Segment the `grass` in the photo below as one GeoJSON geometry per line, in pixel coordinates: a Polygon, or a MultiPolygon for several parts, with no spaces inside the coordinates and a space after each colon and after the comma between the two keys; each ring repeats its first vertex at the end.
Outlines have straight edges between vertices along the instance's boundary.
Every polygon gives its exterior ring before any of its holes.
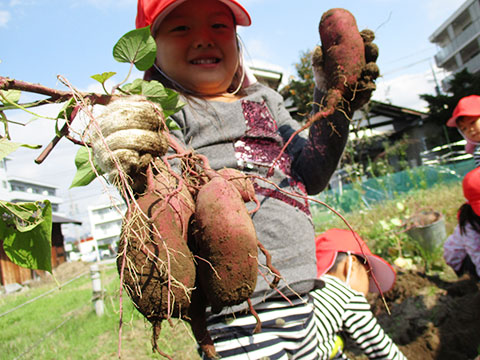
{"type": "MultiPolygon", "coordinates": [[[[88,273],[77,280],[51,293],[0,318],[0,352],[2,359],[113,359],[118,358],[119,311],[118,278],[116,270],[110,267],[102,270],[102,284],[105,290],[105,315],[99,318],[95,313],[92,301],[91,279],[88,273]]],[[[124,305],[122,335],[122,347],[121,354],[123,359],[157,359],[162,358],[151,350],[151,327],[133,306],[127,296],[123,300],[124,305]]],[[[187,324],[181,321],[173,321],[173,328],[165,322],[159,343],[162,350],[169,354],[175,354],[174,358],[183,359],[198,359],[195,342],[187,324]]],[[[19,305],[54,288],[51,282],[25,292],[0,297],[0,315],[19,305]]]]}
{"type": "MultiPolygon", "coordinates": [[[[365,240],[373,252],[392,262],[399,256],[413,258],[418,262],[425,260],[434,263],[441,263],[440,266],[444,266],[441,258],[443,252],[439,249],[433,254],[423,254],[416,243],[405,232],[405,224],[407,219],[414,214],[423,210],[435,210],[444,215],[446,234],[451,234],[457,223],[456,215],[459,207],[464,203],[464,199],[461,185],[461,181],[444,184],[438,184],[428,189],[411,191],[392,200],[377,203],[370,208],[341,214],[352,228],[365,240]],[[433,259],[424,259],[429,257],[433,259]]],[[[317,233],[323,232],[330,228],[337,228],[348,229],[348,225],[337,215],[330,211],[317,207],[317,211],[313,213],[317,233]]]]}

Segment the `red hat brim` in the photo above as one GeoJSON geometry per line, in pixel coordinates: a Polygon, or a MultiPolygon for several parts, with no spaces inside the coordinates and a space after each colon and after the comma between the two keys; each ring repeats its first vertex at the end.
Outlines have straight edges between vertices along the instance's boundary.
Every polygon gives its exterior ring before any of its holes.
{"type": "MultiPolygon", "coordinates": [[[[187,0],[138,0],[136,22],[136,28],[142,28],[151,25],[155,22],[160,21],[170,12],[187,0]]],[[[251,19],[249,14],[245,8],[235,0],[218,0],[228,6],[231,10],[234,16],[237,25],[246,26],[251,25],[251,19]]]]}

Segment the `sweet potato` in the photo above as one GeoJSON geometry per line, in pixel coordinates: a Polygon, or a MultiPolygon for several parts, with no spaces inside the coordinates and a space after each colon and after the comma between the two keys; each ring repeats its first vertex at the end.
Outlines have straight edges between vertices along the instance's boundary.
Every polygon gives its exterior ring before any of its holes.
{"type": "Polygon", "coordinates": [[[333,113],[337,105],[348,92],[355,91],[356,84],[366,63],[364,49],[364,42],[358,30],[355,18],[348,10],[340,8],[335,8],[329,10],[323,14],[319,26],[319,30],[322,46],[324,62],[324,71],[327,76],[327,85],[328,91],[326,99],[326,108],[333,113]]]}
{"type": "Polygon", "coordinates": [[[162,320],[172,317],[182,318],[187,315],[191,293],[195,285],[196,271],[192,254],[187,245],[187,235],[185,229],[194,209],[194,203],[187,189],[179,191],[176,179],[168,173],[165,169],[155,176],[149,168],[147,192],[137,199],[138,206],[133,206],[131,210],[127,212],[123,225],[119,250],[120,255],[117,259],[117,266],[120,273],[124,273],[123,285],[137,308],[153,326],[153,333],[152,340],[154,348],[159,351],[156,342],[161,326],[162,320]]]}
{"type": "Polygon", "coordinates": [[[255,192],[253,184],[249,178],[239,170],[231,168],[223,168],[217,171],[221,176],[232,183],[239,192],[244,202],[252,201],[255,197],[255,192]]]}
{"type": "MultiPolygon", "coordinates": [[[[275,165],[295,136],[312,125],[312,124],[333,114],[338,110],[349,112],[358,108],[369,100],[371,93],[375,88],[373,81],[378,75],[378,69],[375,64],[367,71],[372,72],[367,83],[359,81],[363,74],[366,65],[364,40],[358,30],[355,18],[347,9],[335,8],[329,10],[322,15],[319,25],[319,32],[322,45],[317,47],[312,55],[312,66],[321,70],[321,74],[315,73],[316,83],[322,83],[327,92],[320,110],[313,114],[303,126],[294,132],[286,142],[280,152],[274,160],[266,176],[271,176],[275,165]],[[341,104],[344,100],[349,102],[348,106],[341,104]],[[361,95],[357,97],[358,91],[361,95]]],[[[372,49],[371,59],[378,55],[378,48],[375,56],[372,42],[373,32],[364,33],[366,41],[370,41],[372,49]]]]}
{"type": "Polygon", "coordinates": [[[255,289],[258,269],[257,256],[257,238],[253,222],[239,193],[233,185],[219,175],[213,178],[198,191],[195,204],[194,227],[195,247],[199,256],[198,265],[198,279],[204,295],[214,314],[220,312],[223,307],[237,305],[248,299],[255,289]]]}

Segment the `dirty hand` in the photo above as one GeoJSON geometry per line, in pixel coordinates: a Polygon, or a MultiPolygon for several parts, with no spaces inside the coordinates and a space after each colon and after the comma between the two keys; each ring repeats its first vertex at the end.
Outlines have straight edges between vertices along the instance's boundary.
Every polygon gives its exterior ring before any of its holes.
{"type": "MultiPolygon", "coordinates": [[[[364,105],[369,102],[372,92],[376,89],[375,81],[379,74],[379,69],[376,63],[379,51],[377,45],[372,41],[375,39],[375,35],[373,31],[368,29],[364,29],[360,33],[364,43],[365,66],[363,67],[360,78],[358,79],[357,86],[351,98],[345,100],[349,101],[351,110],[354,111],[360,108],[364,105]]],[[[324,65],[324,54],[321,46],[317,46],[312,53],[312,65],[316,87],[319,91],[319,93],[326,94],[328,90],[328,83],[327,79],[332,75],[325,72],[324,65]]],[[[318,98],[314,100],[320,102],[318,98]]]]}
{"type": "Polygon", "coordinates": [[[96,117],[96,122],[92,124],[90,134],[94,157],[98,166],[108,175],[109,181],[116,185],[120,185],[120,174],[126,174],[134,188],[138,186],[137,182],[143,183],[145,170],[153,158],[157,156],[163,156],[167,151],[168,143],[161,130],[166,129],[162,111],[158,106],[148,101],[143,96],[126,96],[113,101],[108,104],[100,115],[96,117]]]}

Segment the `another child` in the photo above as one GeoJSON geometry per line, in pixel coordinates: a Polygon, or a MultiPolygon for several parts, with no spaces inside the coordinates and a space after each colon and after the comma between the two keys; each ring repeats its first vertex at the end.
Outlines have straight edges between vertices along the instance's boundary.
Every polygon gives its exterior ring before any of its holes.
{"type": "MultiPolygon", "coordinates": [[[[172,117],[181,129],[171,132],[183,146],[207,157],[213,169],[236,168],[247,174],[267,178],[267,173],[286,142],[299,125],[285,109],[282,97],[272,89],[252,80],[247,74],[236,30],[236,26],[249,26],[251,22],[249,14],[236,0],[139,0],[136,27],[140,28],[150,25],[157,45],[157,58],[154,66],[145,73],[145,80],[157,80],[180,93],[186,106],[172,117]]],[[[347,104],[342,110],[314,124],[307,135],[296,136],[274,167],[274,171],[267,181],[255,180],[256,194],[261,206],[252,216],[258,238],[271,255],[273,264],[282,275],[277,290],[270,287],[274,277],[262,264],[266,263],[265,257],[259,252],[260,272],[255,290],[250,299],[262,322],[262,332],[252,333],[257,321],[248,308],[247,302],[208,317],[208,328],[219,356],[223,359],[318,359],[318,347],[311,292],[319,287],[321,282],[316,278],[315,233],[307,200],[279,191],[276,186],[288,192],[302,196],[318,193],[326,187],[333,172],[336,168],[348,137],[349,125],[354,110],[364,104],[347,104]]],[[[321,103],[322,94],[316,89],[319,95],[315,102],[321,103]]]]}
{"type": "Polygon", "coordinates": [[[444,258],[447,264],[452,267],[458,276],[468,273],[476,279],[480,281],[480,168],[476,168],[465,175],[462,183],[464,196],[467,201],[461,206],[458,212],[458,224],[454,230],[453,234],[448,237],[444,244],[444,258]]]}
{"type": "Polygon", "coordinates": [[[385,292],[393,287],[396,276],[394,269],[383,259],[371,253],[368,247],[358,234],[349,230],[337,229],[331,229],[316,237],[317,274],[326,286],[313,292],[316,319],[319,327],[319,347],[322,359],[347,359],[342,350],[343,341],[341,336],[346,336],[353,340],[364,352],[371,359],[406,359],[399,349],[385,333],[378,323],[370,309],[366,296],[370,292],[385,292]]]}
{"type": "Polygon", "coordinates": [[[476,167],[480,167],[480,147],[478,146],[480,143],[480,95],[470,95],[460,99],[452,114],[452,117],[447,122],[447,126],[453,127],[457,127],[459,131],[466,140],[467,142],[465,149],[467,153],[473,154],[476,167]]]}

